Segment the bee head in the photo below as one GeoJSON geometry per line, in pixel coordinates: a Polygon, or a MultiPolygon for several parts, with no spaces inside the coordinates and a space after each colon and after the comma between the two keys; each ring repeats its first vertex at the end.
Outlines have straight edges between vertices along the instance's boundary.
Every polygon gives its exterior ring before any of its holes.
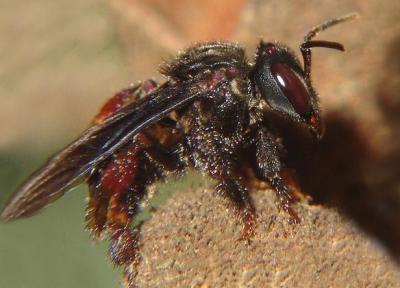
{"type": "Polygon", "coordinates": [[[331,20],[315,27],[305,36],[304,41],[300,46],[303,58],[303,67],[293,53],[286,47],[280,44],[261,41],[256,53],[256,61],[252,75],[254,81],[262,99],[266,101],[270,109],[297,122],[302,122],[306,124],[311,131],[315,134],[317,138],[322,138],[324,127],[320,114],[318,102],[318,96],[311,83],[311,48],[319,47],[328,48],[344,51],[344,47],[341,43],[319,40],[312,40],[318,33],[332,26],[347,20],[354,18],[357,14],[350,14],[343,17],[331,20]]]}

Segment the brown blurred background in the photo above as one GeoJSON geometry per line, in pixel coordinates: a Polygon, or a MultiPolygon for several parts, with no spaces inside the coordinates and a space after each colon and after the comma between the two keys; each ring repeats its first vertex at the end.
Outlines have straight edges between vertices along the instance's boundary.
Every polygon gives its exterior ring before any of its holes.
{"type": "MultiPolygon", "coordinates": [[[[316,202],[337,207],[356,222],[365,231],[383,243],[393,257],[399,260],[400,226],[400,148],[399,142],[400,80],[400,2],[387,0],[317,1],[297,1],[225,0],[217,1],[106,0],[2,1],[0,23],[0,98],[0,205],[8,197],[19,181],[49,155],[73,139],[86,127],[103,102],[116,91],[132,82],[152,77],[161,80],[157,70],[159,64],[194,42],[222,39],[240,42],[247,49],[250,60],[260,38],[287,43],[299,55],[297,48],[308,29],[328,19],[356,11],[362,16],[359,20],[341,25],[323,33],[319,38],[343,43],[348,50],[346,54],[320,49],[314,52],[312,76],[317,90],[321,96],[322,109],[327,121],[327,136],[314,152],[299,153],[300,142],[293,141],[288,144],[290,150],[295,151],[289,163],[299,171],[299,180],[316,202]]],[[[69,194],[37,217],[11,224],[0,224],[0,287],[116,287],[119,278],[105,259],[105,245],[91,246],[88,233],[83,231],[84,203],[84,188],[69,194]]]]}

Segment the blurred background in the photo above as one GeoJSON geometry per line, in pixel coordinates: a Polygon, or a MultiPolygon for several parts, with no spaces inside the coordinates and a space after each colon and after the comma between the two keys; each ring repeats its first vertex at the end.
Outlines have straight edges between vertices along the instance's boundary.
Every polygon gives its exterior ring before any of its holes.
{"type": "MultiPolygon", "coordinates": [[[[300,56],[297,48],[306,32],[313,26],[326,20],[355,11],[362,15],[359,20],[341,25],[323,33],[319,38],[343,43],[349,52],[344,54],[333,51],[319,49],[314,52],[312,73],[315,87],[321,96],[321,103],[327,124],[327,135],[313,156],[305,157],[303,152],[289,159],[289,164],[296,168],[302,187],[311,194],[316,202],[338,207],[370,235],[380,241],[394,259],[399,259],[400,223],[400,98],[398,94],[400,88],[400,3],[387,0],[318,1],[206,0],[183,1],[139,0],[66,0],[8,1],[1,2],[0,31],[0,208],[17,185],[50,155],[71,141],[85,129],[104,101],[115,92],[133,82],[153,78],[163,81],[157,71],[159,64],[174,57],[177,52],[196,42],[220,39],[241,42],[251,60],[260,38],[286,43],[300,56]]],[[[0,223],[0,287],[118,287],[121,272],[111,266],[106,255],[107,243],[93,243],[84,229],[84,216],[86,187],[80,186],[35,217],[7,224],[0,223]]],[[[298,150],[299,142],[288,143],[289,149],[298,150]]],[[[165,189],[177,190],[176,185],[165,189]]]]}

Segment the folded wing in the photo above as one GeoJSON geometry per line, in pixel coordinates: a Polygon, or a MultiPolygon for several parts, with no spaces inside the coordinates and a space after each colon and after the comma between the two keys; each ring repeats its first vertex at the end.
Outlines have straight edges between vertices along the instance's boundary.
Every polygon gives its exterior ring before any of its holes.
{"type": "Polygon", "coordinates": [[[166,116],[172,111],[183,107],[207,91],[201,90],[199,85],[193,85],[192,81],[187,81],[175,86],[163,86],[139,101],[124,107],[101,124],[90,127],[77,139],[50,159],[39,169],[30,176],[14,193],[1,214],[2,218],[7,221],[32,215],[47,204],[59,198],[69,189],[85,180],[92,170],[127,142],[133,139],[134,135],[150,126],[166,116]]]}

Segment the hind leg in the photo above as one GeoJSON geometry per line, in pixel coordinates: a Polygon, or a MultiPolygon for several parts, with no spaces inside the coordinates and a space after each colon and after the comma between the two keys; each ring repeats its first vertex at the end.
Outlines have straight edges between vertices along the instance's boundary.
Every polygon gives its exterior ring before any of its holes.
{"type": "MultiPolygon", "coordinates": [[[[88,180],[89,188],[89,201],[86,218],[88,228],[94,237],[98,237],[104,234],[108,235],[110,239],[109,253],[114,264],[124,266],[125,287],[135,287],[136,266],[139,262],[139,255],[138,251],[140,227],[131,228],[132,222],[139,211],[139,207],[143,199],[147,194],[147,188],[158,180],[164,179],[167,174],[184,170],[185,165],[181,163],[181,150],[178,145],[181,136],[172,119],[164,119],[155,125],[136,135],[134,141],[122,148],[92,173],[88,180]]],[[[116,94],[105,104],[95,119],[96,124],[101,123],[125,105],[136,101],[157,87],[154,81],[149,80],[140,85],[131,87],[116,94]]]]}
{"type": "MultiPolygon", "coordinates": [[[[89,179],[90,195],[89,206],[87,212],[87,226],[95,236],[100,236],[105,230],[110,238],[110,247],[109,251],[112,262],[116,265],[125,265],[125,279],[126,287],[135,287],[134,282],[136,271],[136,267],[139,261],[138,246],[140,226],[132,229],[132,222],[139,211],[139,206],[142,200],[147,194],[147,188],[158,180],[164,179],[168,173],[183,171],[184,165],[179,161],[180,155],[176,152],[180,149],[169,150],[160,148],[160,144],[156,143],[145,146],[138,140],[116,154],[111,161],[94,173],[89,179]]],[[[140,134],[141,138],[146,138],[140,134]]]]}
{"type": "MultiPolygon", "coordinates": [[[[88,181],[89,187],[89,204],[86,217],[87,223],[87,227],[95,237],[99,237],[104,229],[107,221],[109,203],[113,190],[119,195],[123,194],[121,190],[128,189],[138,173],[139,165],[139,161],[138,157],[139,151],[143,149],[146,144],[137,142],[129,145],[120,151],[102,167],[98,167],[96,171],[93,172],[88,181]]],[[[157,87],[157,83],[151,80],[147,80],[142,84],[135,85],[120,91],[112,97],[103,105],[93,122],[96,124],[101,124],[116,112],[126,105],[136,102],[157,87]]],[[[136,191],[136,193],[130,193],[133,195],[139,195],[143,192],[136,191]]],[[[132,199],[125,199],[125,201],[132,202],[132,199]]]]}

